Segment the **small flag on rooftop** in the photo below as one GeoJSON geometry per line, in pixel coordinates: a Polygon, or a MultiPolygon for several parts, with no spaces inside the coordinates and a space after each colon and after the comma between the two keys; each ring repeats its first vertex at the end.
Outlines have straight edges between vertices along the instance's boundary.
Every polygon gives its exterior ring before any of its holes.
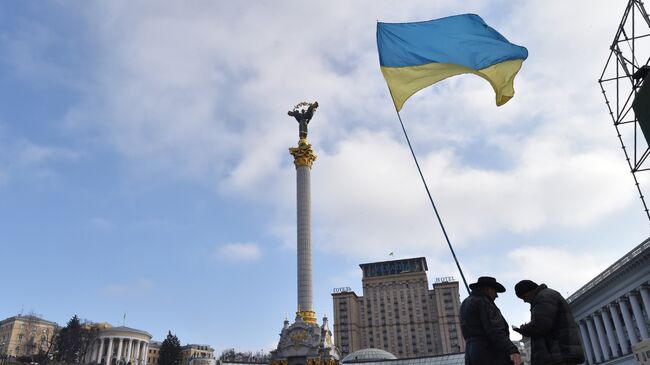
{"type": "Polygon", "coordinates": [[[388,85],[396,109],[398,113],[407,99],[419,90],[452,76],[468,73],[476,74],[489,82],[495,91],[497,106],[503,105],[514,96],[513,81],[528,53],[526,48],[510,43],[506,38],[485,23],[480,16],[473,14],[464,14],[427,21],[410,23],[377,23],[377,41],[381,70],[388,85]]]}

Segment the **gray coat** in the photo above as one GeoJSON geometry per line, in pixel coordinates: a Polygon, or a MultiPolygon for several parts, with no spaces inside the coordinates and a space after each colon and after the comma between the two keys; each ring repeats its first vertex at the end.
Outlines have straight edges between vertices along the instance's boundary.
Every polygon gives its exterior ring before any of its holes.
{"type": "Polygon", "coordinates": [[[584,355],[578,326],[573,317],[568,304],[561,294],[542,283],[535,291],[531,304],[531,321],[521,326],[519,332],[523,335],[531,338],[531,365],[549,365],[563,363],[579,364],[584,362],[584,355]]]}

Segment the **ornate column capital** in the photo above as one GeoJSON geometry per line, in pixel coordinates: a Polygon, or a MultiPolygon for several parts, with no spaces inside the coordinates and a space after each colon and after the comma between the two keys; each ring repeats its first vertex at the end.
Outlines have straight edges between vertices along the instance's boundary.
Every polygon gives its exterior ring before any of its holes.
{"type": "Polygon", "coordinates": [[[312,148],[311,144],[309,144],[306,138],[301,138],[298,143],[298,147],[289,148],[289,152],[294,158],[294,163],[297,169],[300,166],[306,166],[310,168],[312,167],[313,163],[317,158],[317,157],[312,148]]]}

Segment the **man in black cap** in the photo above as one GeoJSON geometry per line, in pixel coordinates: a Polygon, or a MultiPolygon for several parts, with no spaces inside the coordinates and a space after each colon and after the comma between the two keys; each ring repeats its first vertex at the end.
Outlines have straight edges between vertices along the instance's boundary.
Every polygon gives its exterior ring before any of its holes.
{"type": "Polygon", "coordinates": [[[530,303],[531,321],[517,328],[513,326],[514,330],[531,339],[531,365],[558,365],[579,364],[584,362],[584,354],[579,333],[579,328],[572,315],[568,304],[561,294],[543,284],[539,285],[530,280],[523,280],[515,285],[515,294],[525,302],[530,303]]]}
{"type": "Polygon", "coordinates": [[[519,351],[509,338],[508,324],[493,301],[498,297],[498,293],[502,293],[507,290],[492,277],[480,277],[477,282],[469,285],[472,292],[461,304],[460,311],[461,330],[466,342],[465,365],[512,365],[510,364],[520,365],[521,361],[519,351]]]}

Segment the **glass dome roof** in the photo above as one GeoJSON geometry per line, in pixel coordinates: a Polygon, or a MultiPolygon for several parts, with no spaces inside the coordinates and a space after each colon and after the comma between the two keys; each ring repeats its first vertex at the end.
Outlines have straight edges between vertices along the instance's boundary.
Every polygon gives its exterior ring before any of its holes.
{"type": "Polygon", "coordinates": [[[366,348],[351,353],[342,359],[341,362],[344,363],[362,362],[376,360],[390,360],[397,359],[397,357],[391,353],[384,350],[373,348],[366,348]]]}

